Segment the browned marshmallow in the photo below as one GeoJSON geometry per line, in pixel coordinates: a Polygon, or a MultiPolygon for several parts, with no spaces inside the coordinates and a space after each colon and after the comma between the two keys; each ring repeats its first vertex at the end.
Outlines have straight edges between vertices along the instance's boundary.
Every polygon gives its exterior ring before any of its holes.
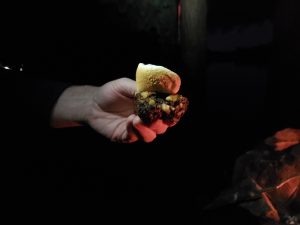
{"type": "Polygon", "coordinates": [[[160,66],[155,66],[157,65],[139,63],[138,68],[137,66],[136,74],[137,92],[149,91],[150,92],[157,92],[171,94],[175,94],[179,91],[181,83],[181,79],[180,78],[177,74],[170,70],[164,67],[160,66]]]}

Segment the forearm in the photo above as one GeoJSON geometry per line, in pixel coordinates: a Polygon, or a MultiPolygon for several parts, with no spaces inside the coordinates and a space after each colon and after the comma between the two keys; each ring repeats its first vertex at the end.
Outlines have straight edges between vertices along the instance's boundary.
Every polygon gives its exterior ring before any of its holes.
{"type": "Polygon", "coordinates": [[[53,108],[51,116],[51,126],[56,128],[63,127],[79,126],[82,123],[86,123],[92,112],[92,110],[96,103],[93,100],[95,95],[98,88],[94,86],[84,85],[86,86],[72,86],[68,88],[61,94],[53,108]]]}

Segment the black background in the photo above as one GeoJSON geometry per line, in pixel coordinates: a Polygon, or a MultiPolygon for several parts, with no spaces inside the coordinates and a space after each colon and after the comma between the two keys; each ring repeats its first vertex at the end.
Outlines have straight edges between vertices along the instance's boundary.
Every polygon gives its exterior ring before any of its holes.
{"type": "MultiPolygon", "coordinates": [[[[21,114],[8,133],[7,145],[3,145],[3,152],[11,153],[4,164],[4,173],[9,178],[4,183],[9,197],[18,196],[16,202],[24,209],[28,200],[33,202],[40,213],[44,206],[54,202],[56,211],[64,214],[66,208],[75,207],[79,212],[74,218],[81,214],[81,210],[93,208],[90,214],[99,215],[98,220],[104,223],[108,217],[112,225],[118,222],[143,224],[149,222],[168,223],[181,221],[185,224],[216,224],[221,222],[233,224],[256,224],[255,219],[242,209],[231,207],[210,212],[202,210],[219,192],[230,185],[233,165],[238,156],[262,142],[264,138],[285,127],[297,127],[298,80],[297,76],[299,48],[298,12],[300,8],[298,1],[215,1],[208,2],[206,63],[199,77],[183,77],[182,91],[191,101],[189,110],[181,122],[150,144],[138,143],[127,145],[111,143],[87,127],[55,130],[43,127],[21,114]],[[204,94],[199,88],[204,76],[204,94]],[[54,201],[53,194],[60,200],[54,201]]],[[[89,2],[67,2],[45,1],[25,3],[10,2],[2,8],[3,21],[1,45],[2,61],[11,65],[23,64],[25,69],[30,76],[80,84],[100,85],[106,81],[125,76],[134,79],[136,66],[140,62],[163,65],[182,74],[179,46],[162,39],[163,35],[158,32],[136,30],[129,21],[112,6],[99,1],[89,2]]]]}

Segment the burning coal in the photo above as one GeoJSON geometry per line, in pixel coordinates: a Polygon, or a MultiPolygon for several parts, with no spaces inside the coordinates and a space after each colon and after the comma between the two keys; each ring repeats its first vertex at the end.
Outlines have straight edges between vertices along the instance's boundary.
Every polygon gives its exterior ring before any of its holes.
{"type": "Polygon", "coordinates": [[[230,204],[236,204],[248,210],[254,215],[260,218],[263,224],[300,225],[300,135],[300,130],[289,128],[278,132],[273,136],[266,139],[265,143],[254,150],[250,151],[238,158],[235,165],[232,188],[222,193],[208,208],[214,208],[230,204]]]}

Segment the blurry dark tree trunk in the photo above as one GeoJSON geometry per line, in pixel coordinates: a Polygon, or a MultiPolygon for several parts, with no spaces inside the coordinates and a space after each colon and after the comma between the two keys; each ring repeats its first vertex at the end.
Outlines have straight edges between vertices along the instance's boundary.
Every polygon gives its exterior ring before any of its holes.
{"type": "Polygon", "coordinates": [[[184,67],[184,71],[187,76],[199,79],[203,78],[203,70],[205,63],[205,51],[206,47],[205,43],[206,37],[206,23],[207,7],[206,0],[190,0],[188,1],[182,0],[182,12],[180,32],[181,44],[181,49],[184,67]]]}

